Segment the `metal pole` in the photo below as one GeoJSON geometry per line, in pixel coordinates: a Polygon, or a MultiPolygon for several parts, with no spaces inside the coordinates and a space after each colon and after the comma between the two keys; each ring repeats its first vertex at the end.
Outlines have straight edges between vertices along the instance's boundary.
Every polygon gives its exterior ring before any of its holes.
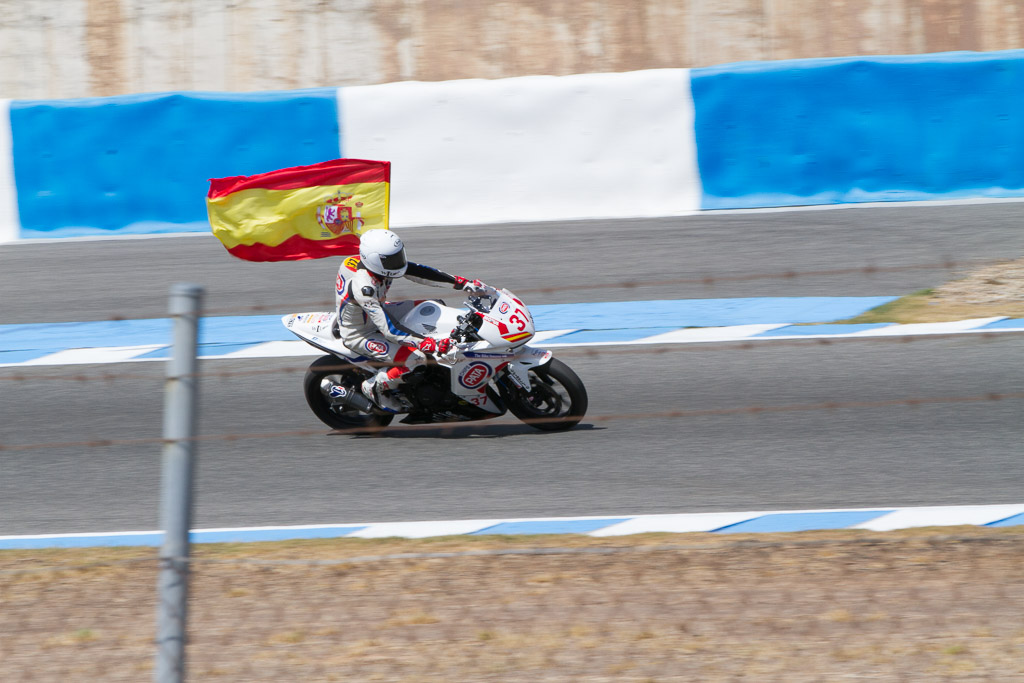
{"type": "Polygon", "coordinates": [[[185,650],[188,578],[189,570],[189,531],[191,523],[198,384],[197,371],[198,322],[204,289],[200,285],[178,283],[171,287],[169,312],[173,321],[173,341],[172,356],[168,363],[163,430],[164,438],[161,485],[161,527],[164,533],[160,554],[160,566],[158,583],[157,648],[155,679],[156,683],[183,683],[185,676],[185,650]]]}

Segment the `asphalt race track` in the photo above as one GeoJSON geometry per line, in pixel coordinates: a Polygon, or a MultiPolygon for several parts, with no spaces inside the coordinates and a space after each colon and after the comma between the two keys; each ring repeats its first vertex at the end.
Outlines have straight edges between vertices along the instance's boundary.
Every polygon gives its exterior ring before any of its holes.
{"type": "MultiPolygon", "coordinates": [[[[202,433],[243,437],[200,442],[196,527],[851,507],[1020,503],[1024,482],[1022,399],[960,401],[1024,391],[1021,370],[1024,334],[933,339],[703,345],[559,350],[559,355],[579,372],[590,392],[590,419],[568,434],[541,434],[508,418],[456,429],[396,427],[377,439],[332,435],[308,412],[300,393],[303,359],[204,361],[202,387],[202,433]],[[682,416],[648,416],[682,410],[682,416]]],[[[417,229],[404,232],[412,259],[514,289],[532,304],[706,297],[896,295],[939,284],[953,275],[946,268],[917,265],[1019,257],[1024,251],[1020,203],[714,215],[640,221],[417,229]],[[845,271],[794,277],[786,272],[845,271]]],[[[0,450],[0,534],[156,529],[160,443],[163,379],[162,362],[115,365],[0,369],[0,444],[7,446],[112,440],[125,443],[0,450]]],[[[237,315],[319,309],[332,298],[334,262],[254,264],[234,260],[210,236],[0,246],[0,323],[163,317],[170,283],[189,280],[207,286],[210,314],[237,315]]],[[[409,284],[397,294],[438,293],[409,284]]]]}

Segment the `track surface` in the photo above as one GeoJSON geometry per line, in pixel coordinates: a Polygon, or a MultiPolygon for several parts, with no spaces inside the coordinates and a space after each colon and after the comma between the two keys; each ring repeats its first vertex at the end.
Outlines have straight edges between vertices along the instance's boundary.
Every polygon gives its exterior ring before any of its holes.
{"type": "MultiPolygon", "coordinates": [[[[595,419],[566,434],[541,434],[507,419],[456,430],[396,428],[380,439],[328,435],[306,408],[299,389],[303,365],[296,359],[203,362],[205,371],[272,371],[203,379],[201,428],[207,434],[308,431],[312,434],[201,443],[196,525],[201,527],[432,519],[849,507],[1017,503],[1024,488],[1021,400],[715,414],[700,417],[595,419]]],[[[572,283],[593,285],[593,289],[530,293],[528,303],[717,297],[901,294],[941,283],[951,275],[941,267],[871,275],[843,274],[730,282],[613,288],[608,283],[729,276],[1016,257],[1024,250],[1018,204],[702,216],[648,221],[408,230],[405,235],[413,259],[522,291],[572,283]]],[[[632,356],[621,346],[595,357],[567,349],[559,353],[588,383],[592,417],[671,410],[708,410],[981,395],[1022,391],[1020,364],[1024,338],[1014,334],[991,339],[965,338],[821,345],[766,342],[744,351],[733,346],[690,346],[632,356]]],[[[2,323],[163,317],[169,283],[194,280],[209,288],[208,309],[225,315],[318,308],[330,299],[334,264],[326,261],[254,265],[233,260],[209,237],[0,247],[2,323]]],[[[0,534],[156,529],[160,445],[148,443],[100,447],[81,446],[0,452],[0,534]]],[[[161,433],[162,363],[73,368],[0,369],[0,445],[156,438],[161,433]],[[46,379],[73,374],[129,373],[132,377],[86,382],[46,379]]],[[[407,286],[401,294],[436,291],[407,286]]]]}

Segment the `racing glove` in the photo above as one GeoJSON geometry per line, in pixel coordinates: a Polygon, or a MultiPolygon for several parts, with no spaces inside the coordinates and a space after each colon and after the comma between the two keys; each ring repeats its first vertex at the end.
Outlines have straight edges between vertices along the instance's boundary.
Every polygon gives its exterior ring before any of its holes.
{"type": "Polygon", "coordinates": [[[418,349],[423,352],[429,354],[437,354],[442,355],[446,353],[450,350],[453,341],[449,338],[434,339],[428,337],[419,342],[418,349]]]}
{"type": "Polygon", "coordinates": [[[466,278],[459,276],[455,276],[455,289],[466,291],[475,294],[487,294],[489,287],[480,280],[473,280],[471,281],[466,278]]]}

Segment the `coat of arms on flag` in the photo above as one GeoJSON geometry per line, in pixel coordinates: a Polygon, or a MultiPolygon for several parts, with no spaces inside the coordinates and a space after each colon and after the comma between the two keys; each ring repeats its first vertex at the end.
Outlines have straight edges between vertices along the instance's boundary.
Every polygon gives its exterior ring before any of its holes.
{"type": "Polygon", "coordinates": [[[317,207],[316,213],[318,222],[324,230],[323,237],[328,237],[332,234],[336,236],[346,232],[357,234],[359,229],[365,224],[361,215],[362,201],[354,201],[354,195],[343,195],[339,192],[324,204],[317,207]]]}
{"type": "Polygon", "coordinates": [[[390,162],[353,159],[338,159],[308,166],[293,167],[255,175],[212,179],[207,199],[208,216],[214,234],[234,256],[250,261],[275,261],[309,259],[358,253],[359,236],[368,230],[387,228],[390,180],[390,162]]]}

